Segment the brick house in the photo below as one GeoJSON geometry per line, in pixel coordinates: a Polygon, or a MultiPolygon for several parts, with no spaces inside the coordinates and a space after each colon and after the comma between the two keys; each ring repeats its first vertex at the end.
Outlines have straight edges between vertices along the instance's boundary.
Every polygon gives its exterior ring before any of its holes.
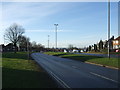
{"type": "Polygon", "coordinates": [[[120,48],[120,36],[118,37],[117,38],[113,40],[113,49],[117,49],[120,48]]]}

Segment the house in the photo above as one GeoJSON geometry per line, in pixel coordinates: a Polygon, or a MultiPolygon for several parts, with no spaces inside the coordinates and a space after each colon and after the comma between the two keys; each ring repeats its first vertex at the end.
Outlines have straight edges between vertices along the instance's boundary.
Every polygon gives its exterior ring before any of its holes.
{"type": "MultiPolygon", "coordinates": [[[[102,44],[101,47],[103,49],[107,49],[108,47],[108,41],[110,44],[109,43],[110,47],[110,50],[113,50],[113,44],[114,36],[113,36],[108,40],[106,40],[100,43],[102,44]]],[[[100,50],[100,45],[99,48],[100,50]]]]}
{"type": "MultiPolygon", "coordinates": [[[[15,51],[15,48],[13,44],[11,43],[7,44],[5,47],[3,44],[2,48],[3,50],[1,51],[7,52],[11,51],[15,51]]],[[[17,49],[18,51],[18,46],[17,49]]]]}
{"type": "Polygon", "coordinates": [[[118,37],[117,38],[113,40],[113,49],[117,49],[120,48],[120,36],[118,37]]]}

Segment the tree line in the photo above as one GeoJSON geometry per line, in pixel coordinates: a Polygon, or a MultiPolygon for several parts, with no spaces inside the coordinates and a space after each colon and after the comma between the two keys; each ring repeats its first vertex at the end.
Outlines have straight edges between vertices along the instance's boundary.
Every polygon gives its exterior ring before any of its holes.
{"type": "Polygon", "coordinates": [[[25,29],[21,26],[15,23],[13,24],[5,30],[4,39],[8,41],[10,43],[7,45],[5,46],[7,47],[3,46],[3,48],[4,50],[9,49],[13,50],[16,54],[17,51],[29,51],[27,50],[32,51],[40,51],[44,49],[44,46],[43,45],[39,43],[37,44],[35,41],[31,42],[30,43],[30,38],[23,35],[25,33],[25,29]]]}
{"type": "Polygon", "coordinates": [[[86,52],[91,51],[99,52],[106,51],[107,51],[108,47],[108,41],[110,44],[110,51],[113,51],[113,44],[114,36],[113,36],[108,40],[104,41],[100,40],[97,44],[91,45],[90,45],[86,48],[86,52]]]}

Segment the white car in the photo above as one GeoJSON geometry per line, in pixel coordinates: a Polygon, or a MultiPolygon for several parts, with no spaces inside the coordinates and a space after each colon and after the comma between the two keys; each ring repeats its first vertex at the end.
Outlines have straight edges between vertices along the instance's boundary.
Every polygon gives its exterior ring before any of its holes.
{"type": "Polygon", "coordinates": [[[67,53],[67,50],[64,49],[64,52],[67,53]]]}
{"type": "Polygon", "coordinates": [[[74,48],[72,52],[76,53],[80,52],[79,51],[75,49],[74,48]]]}

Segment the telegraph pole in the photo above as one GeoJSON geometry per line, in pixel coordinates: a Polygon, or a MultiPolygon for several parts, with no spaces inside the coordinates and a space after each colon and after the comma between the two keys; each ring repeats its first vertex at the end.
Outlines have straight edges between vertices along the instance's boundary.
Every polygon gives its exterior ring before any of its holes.
{"type": "Polygon", "coordinates": [[[108,0],[108,57],[110,60],[110,0],[108,0]]]}
{"type": "Polygon", "coordinates": [[[55,36],[56,40],[55,38],[56,46],[56,50],[57,48],[57,28],[58,24],[54,24],[55,26],[55,36]]]}

